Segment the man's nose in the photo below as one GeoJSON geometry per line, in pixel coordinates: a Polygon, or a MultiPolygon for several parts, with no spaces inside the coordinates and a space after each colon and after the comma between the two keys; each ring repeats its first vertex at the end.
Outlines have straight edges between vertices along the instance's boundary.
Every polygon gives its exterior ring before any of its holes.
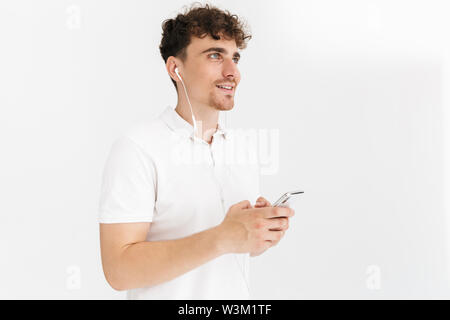
{"type": "Polygon", "coordinates": [[[226,59],[226,60],[223,65],[223,75],[224,77],[229,79],[238,80],[240,75],[236,63],[231,59],[226,59]]]}

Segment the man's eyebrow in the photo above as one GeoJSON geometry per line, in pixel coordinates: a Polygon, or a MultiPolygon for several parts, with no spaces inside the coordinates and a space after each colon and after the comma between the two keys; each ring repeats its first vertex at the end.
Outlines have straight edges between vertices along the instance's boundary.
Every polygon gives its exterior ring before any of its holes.
{"type": "MultiPolygon", "coordinates": [[[[228,52],[227,50],[221,47],[211,47],[201,52],[201,54],[203,54],[209,52],[217,52],[227,54],[228,52]]],[[[233,55],[233,57],[237,57],[240,58],[240,54],[237,52],[236,51],[233,55]]]]}

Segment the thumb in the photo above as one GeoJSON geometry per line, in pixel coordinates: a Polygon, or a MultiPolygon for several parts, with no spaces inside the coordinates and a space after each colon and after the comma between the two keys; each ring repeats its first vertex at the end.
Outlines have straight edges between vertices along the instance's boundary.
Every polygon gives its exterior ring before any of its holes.
{"type": "Polygon", "coordinates": [[[258,197],[256,201],[255,206],[260,207],[271,206],[271,204],[268,200],[261,196],[259,197],[258,197]]]}
{"type": "Polygon", "coordinates": [[[252,206],[249,200],[244,200],[236,204],[238,208],[243,209],[248,209],[252,208],[252,206]]]}

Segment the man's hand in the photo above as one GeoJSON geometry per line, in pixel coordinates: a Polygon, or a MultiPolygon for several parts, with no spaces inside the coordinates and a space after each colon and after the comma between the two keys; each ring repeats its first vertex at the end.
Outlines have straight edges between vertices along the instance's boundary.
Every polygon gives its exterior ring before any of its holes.
{"type": "Polygon", "coordinates": [[[268,201],[261,197],[256,200],[261,200],[254,208],[248,200],[242,201],[231,206],[221,224],[216,227],[220,249],[224,253],[249,253],[253,256],[258,255],[279,242],[288,226],[288,217],[294,216],[294,210],[287,207],[272,207],[268,201]]]}
{"type": "MultiPolygon", "coordinates": [[[[263,197],[259,197],[256,201],[254,207],[257,208],[267,207],[271,207],[271,203],[266,199],[263,197]]],[[[269,229],[272,231],[282,231],[282,238],[284,235],[286,230],[288,229],[289,225],[289,218],[272,218],[275,219],[285,219],[286,221],[285,227],[276,229],[269,229]]],[[[251,252],[250,255],[252,257],[258,256],[265,252],[268,248],[264,248],[263,250],[251,252]]],[[[277,245],[281,238],[278,240],[269,240],[271,243],[271,247],[277,245]]]]}

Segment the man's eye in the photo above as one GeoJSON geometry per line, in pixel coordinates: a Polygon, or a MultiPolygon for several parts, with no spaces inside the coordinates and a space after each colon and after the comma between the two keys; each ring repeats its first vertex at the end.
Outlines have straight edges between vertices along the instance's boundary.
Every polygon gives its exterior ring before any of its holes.
{"type": "MultiPolygon", "coordinates": [[[[219,58],[220,58],[220,54],[218,53],[213,53],[208,56],[214,59],[219,58]],[[216,56],[218,57],[215,57],[216,56]]],[[[238,63],[240,59],[239,57],[235,57],[234,59],[233,57],[233,61],[237,64],[238,63]]]]}

